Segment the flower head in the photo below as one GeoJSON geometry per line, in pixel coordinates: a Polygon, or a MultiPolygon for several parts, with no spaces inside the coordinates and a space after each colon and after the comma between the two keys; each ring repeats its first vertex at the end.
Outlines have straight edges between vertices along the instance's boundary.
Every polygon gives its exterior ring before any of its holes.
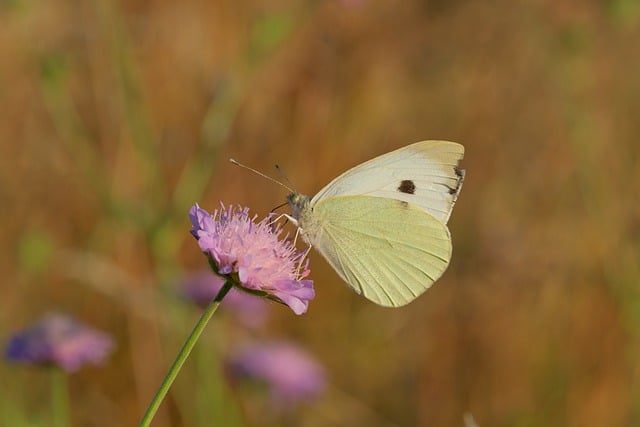
{"type": "Polygon", "coordinates": [[[308,303],[314,297],[313,280],[303,279],[309,275],[308,264],[302,252],[297,252],[293,244],[285,239],[279,240],[282,229],[271,224],[272,216],[268,216],[259,222],[255,222],[255,217],[249,217],[248,208],[235,209],[231,206],[227,207],[223,206],[212,215],[196,204],[189,210],[192,227],[191,233],[197,239],[201,250],[208,256],[210,264],[216,273],[227,280],[231,280],[243,290],[270,298],[288,305],[297,314],[303,314],[308,308],[308,303]]]}
{"type": "Polygon", "coordinates": [[[86,364],[100,364],[107,356],[113,348],[112,339],[106,334],[81,324],[70,317],[60,313],[51,313],[45,315],[32,326],[15,335],[9,340],[5,350],[8,359],[29,364],[57,365],[68,372],[73,372],[86,364]]]}
{"type": "MultiPolygon", "coordinates": [[[[256,327],[264,323],[267,317],[269,308],[265,300],[254,295],[232,288],[225,297],[225,302],[221,307],[221,309],[228,311],[240,322],[249,327],[256,327]]],[[[180,293],[186,300],[190,301],[203,308],[207,306],[216,296],[226,280],[214,274],[209,270],[202,270],[191,274],[182,279],[180,293]]]]}
{"type": "Polygon", "coordinates": [[[294,344],[286,342],[273,342],[265,344],[254,344],[245,348],[232,357],[227,363],[228,373],[234,379],[244,379],[258,381],[266,385],[273,400],[279,404],[288,407],[305,400],[309,400],[320,394],[326,387],[325,369],[308,353],[294,344]]]}

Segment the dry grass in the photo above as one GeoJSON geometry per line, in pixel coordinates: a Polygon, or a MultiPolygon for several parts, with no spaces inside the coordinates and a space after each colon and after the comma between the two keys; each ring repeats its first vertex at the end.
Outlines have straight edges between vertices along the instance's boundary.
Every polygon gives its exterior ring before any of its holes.
{"type": "MultiPolygon", "coordinates": [[[[480,426],[624,426],[640,424],[640,261],[640,55],[640,3],[630,0],[599,2],[509,1],[477,2],[404,1],[262,2],[37,2],[18,0],[0,5],[0,211],[2,215],[0,271],[3,281],[0,339],[46,310],[60,308],[116,335],[119,349],[106,367],[86,370],[69,378],[74,425],[134,425],[195,318],[194,313],[171,296],[172,283],[182,272],[205,264],[188,232],[187,210],[194,201],[213,209],[219,200],[248,205],[261,215],[285,199],[280,189],[225,162],[231,156],[267,172],[278,161],[299,190],[312,194],[340,171],[382,152],[422,139],[451,139],[465,144],[467,180],[449,226],[454,238],[454,258],[448,273],[424,296],[403,310],[380,309],[351,294],[316,254],[311,257],[318,297],[301,319],[276,306],[264,335],[291,337],[313,351],[327,366],[333,386],[321,400],[290,416],[290,425],[461,425],[468,411],[480,426]]],[[[230,392],[218,377],[219,350],[239,340],[220,323],[183,374],[157,426],[228,424],[245,412],[249,425],[262,425],[242,391],[230,392]]],[[[0,366],[4,420],[42,420],[49,409],[46,375],[4,364],[0,366]]]]}

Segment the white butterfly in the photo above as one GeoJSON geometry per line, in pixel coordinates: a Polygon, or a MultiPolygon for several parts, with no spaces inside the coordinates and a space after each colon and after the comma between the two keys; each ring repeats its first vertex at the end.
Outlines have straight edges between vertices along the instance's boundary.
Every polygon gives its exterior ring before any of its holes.
{"type": "Polygon", "coordinates": [[[312,198],[295,192],[288,195],[287,199],[292,211],[292,220],[299,228],[306,242],[316,248],[349,286],[368,299],[382,306],[399,307],[411,302],[432,285],[446,270],[452,255],[451,237],[446,224],[464,181],[464,171],[457,166],[464,154],[464,147],[457,143],[445,141],[422,141],[377,157],[347,171],[333,180],[312,198]]]}

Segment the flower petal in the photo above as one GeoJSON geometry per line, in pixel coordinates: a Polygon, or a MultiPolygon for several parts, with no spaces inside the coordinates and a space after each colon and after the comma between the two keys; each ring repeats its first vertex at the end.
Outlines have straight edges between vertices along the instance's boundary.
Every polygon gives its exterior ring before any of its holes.
{"type": "Polygon", "coordinates": [[[201,250],[210,256],[215,264],[214,271],[229,280],[238,281],[237,285],[253,291],[261,291],[285,303],[298,315],[307,311],[309,300],[314,299],[313,280],[301,280],[309,274],[308,261],[303,260],[307,252],[298,252],[288,239],[278,239],[282,229],[272,224],[273,214],[256,223],[255,218],[250,217],[248,208],[225,207],[223,203],[220,208],[211,215],[196,204],[191,209],[189,213],[193,228],[191,232],[197,239],[201,250]]]}

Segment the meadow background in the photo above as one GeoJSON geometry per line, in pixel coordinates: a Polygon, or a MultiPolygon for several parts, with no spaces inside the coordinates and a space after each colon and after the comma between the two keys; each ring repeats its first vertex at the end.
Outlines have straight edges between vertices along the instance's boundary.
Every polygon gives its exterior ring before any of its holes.
{"type": "MultiPolygon", "coordinates": [[[[246,205],[261,217],[285,200],[285,190],[226,162],[230,156],[272,175],[278,162],[300,192],[313,194],[340,172],[374,156],[422,139],[448,139],[465,144],[466,182],[449,224],[455,250],[449,270],[433,288],[405,309],[380,309],[349,291],[316,252],[310,255],[317,296],[306,315],[296,317],[288,308],[272,305],[270,318],[259,332],[247,332],[225,315],[215,316],[174,386],[154,426],[267,425],[340,426],[460,426],[469,412],[480,426],[640,426],[640,56],[640,3],[636,0],[578,1],[366,1],[51,1],[13,0],[0,3],[0,337],[2,341],[49,310],[62,310],[114,336],[117,348],[104,366],[83,369],[67,378],[73,426],[135,425],[200,312],[175,296],[182,275],[207,265],[189,231],[188,210],[195,201],[211,211],[221,202],[246,205]],[[308,350],[325,366],[330,386],[321,397],[284,415],[272,409],[262,390],[227,384],[220,365],[226,352],[248,339],[290,339],[308,350]]],[[[0,362],[0,426],[49,425],[51,379],[46,370],[24,367],[0,362]]]]}

